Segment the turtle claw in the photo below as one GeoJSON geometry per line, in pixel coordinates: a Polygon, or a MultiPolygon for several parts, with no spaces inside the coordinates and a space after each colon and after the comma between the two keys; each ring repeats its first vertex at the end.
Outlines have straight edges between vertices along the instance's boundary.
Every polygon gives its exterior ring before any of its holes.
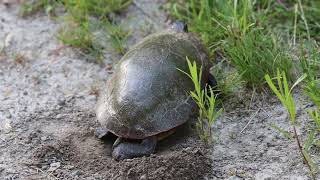
{"type": "Polygon", "coordinates": [[[122,142],[122,138],[120,137],[118,137],[114,143],[112,147],[113,150],[116,146],[117,146],[122,142]]]}

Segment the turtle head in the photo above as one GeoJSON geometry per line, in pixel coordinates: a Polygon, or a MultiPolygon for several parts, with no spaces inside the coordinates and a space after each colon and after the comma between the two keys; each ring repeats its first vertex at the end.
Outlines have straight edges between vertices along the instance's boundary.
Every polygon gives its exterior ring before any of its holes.
{"type": "Polygon", "coordinates": [[[171,28],[173,31],[178,32],[188,32],[188,27],[186,23],[181,21],[176,21],[172,24],[171,28]]]}

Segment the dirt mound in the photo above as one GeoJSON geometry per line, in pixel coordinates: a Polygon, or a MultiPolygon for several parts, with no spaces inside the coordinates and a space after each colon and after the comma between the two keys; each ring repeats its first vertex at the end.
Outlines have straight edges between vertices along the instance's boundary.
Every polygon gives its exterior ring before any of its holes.
{"type": "MultiPolygon", "coordinates": [[[[208,152],[201,144],[194,135],[188,133],[188,127],[186,126],[181,128],[174,134],[166,140],[159,143],[157,153],[147,157],[131,159],[118,162],[111,158],[111,151],[114,138],[101,140],[94,136],[94,126],[96,126],[95,119],[92,115],[84,116],[85,113],[78,110],[70,110],[71,106],[59,111],[53,109],[50,113],[46,112],[47,116],[39,115],[33,116],[32,121],[36,122],[40,120],[42,121],[51,119],[51,123],[55,124],[51,117],[56,117],[55,113],[64,114],[64,121],[60,121],[55,128],[51,124],[51,128],[65,132],[68,130],[62,130],[63,127],[69,128],[69,133],[65,133],[63,138],[51,133],[51,140],[46,142],[38,143],[40,141],[29,141],[36,143],[32,153],[30,158],[32,162],[27,166],[32,167],[45,174],[48,177],[65,179],[70,177],[74,178],[113,179],[200,179],[205,176],[211,171],[210,158],[208,158],[208,152]],[[72,126],[62,125],[65,123],[70,125],[72,121],[72,126]],[[37,120],[35,117],[41,117],[37,120]]],[[[36,133],[48,133],[42,130],[36,133]]],[[[39,137],[43,137],[43,135],[33,135],[39,137]]]]}

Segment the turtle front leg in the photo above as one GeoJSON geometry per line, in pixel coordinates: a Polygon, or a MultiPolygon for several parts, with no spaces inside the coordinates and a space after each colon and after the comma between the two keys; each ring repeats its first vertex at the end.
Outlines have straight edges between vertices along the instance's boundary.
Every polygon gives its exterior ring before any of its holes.
{"type": "Polygon", "coordinates": [[[112,154],[113,158],[117,160],[130,159],[136,157],[147,156],[151,154],[155,151],[155,149],[157,142],[157,138],[156,136],[152,136],[145,139],[143,139],[141,143],[134,142],[130,142],[123,139],[119,137],[116,141],[113,147],[113,151],[112,154]]]}

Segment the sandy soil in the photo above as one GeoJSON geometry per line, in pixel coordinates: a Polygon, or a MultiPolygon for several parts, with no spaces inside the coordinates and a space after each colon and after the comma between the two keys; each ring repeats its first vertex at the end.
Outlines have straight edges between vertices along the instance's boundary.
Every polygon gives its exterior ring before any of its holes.
{"type": "MultiPolygon", "coordinates": [[[[215,133],[213,146],[204,146],[191,129],[192,121],[179,129],[175,134],[160,143],[155,154],[148,157],[137,158],[118,162],[111,159],[110,155],[113,139],[98,140],[94,135],[94,130],[97,126],[95,119],[94,108],[96,97],[95,92],[109,77],[112,72],[101,65],[87,61],[74,50],[63,46],[56,38],[56,32],[59,27],[59,22],[52,20],[40,13],[24,19],[18,17],[18,6],[13,4],[10,8],[0,5],[0,47],[5,44],[5,53],[0,56],[0,179],[183,179],[308,179],[308,171],[302,160],[294,141],[286,139],[269,125],[273,123],[282,128],[290,130],[285,111],[276,99],[268,97],[249,91],[245,95],[232,97],[225,102],[225,111],[213,128],[215,133]],[[25,57],[22,62],[15,60],[19,54],[25,57]]],[[[166,15],[159,7],[162,1],[137,0],[135,5],[130,6],[123,16],[122,22],[124,27],[134,32],[128,43],[128,48],[150,33],[158,31],[166,27],[166,15]],[[140,27],[149,27],[144,30],[140,27]]],[[[306,134],[305,122],[311,121],[305,110],[308,106],[307,101],[296,92],[295,96],[298,103],[298,110],[299,134],[306,134]]],[[[116,63],[117,59],[110,52],[106,52],[106,62],[116,63]]],[[[315,157],[319,156],[319,152],[314,152],[315,157]]]]}

